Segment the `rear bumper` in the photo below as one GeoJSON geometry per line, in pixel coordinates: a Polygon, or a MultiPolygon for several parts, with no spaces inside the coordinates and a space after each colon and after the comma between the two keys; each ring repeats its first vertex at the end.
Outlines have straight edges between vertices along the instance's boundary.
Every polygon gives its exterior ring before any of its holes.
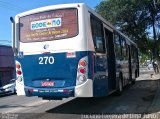
{"type": "Polygon", "coordinates": [[[73,87],[65,88],[34,88],[28,87],[30,88],[25,88],[26,97],[27,96],[36,96],[46,98],[50,98],[48,97],[53,98],[55,97],[56,98],[61,98],[74,97],[74,89],[73,87]]]}
{"type": "Polygon", "coordinates": [[[56,98],[60,98],[75,97],[93,97],[93,84],[91,79],[86,79],[88,80],[84,83],[80,85],[71,87],[61,88],[34,88],[30,87],[26,88],[25,89],[26,96],[36,96],[49,99],[49,98],[53,99],[56,98]]]}
{"type": "Polygon", "coordinates": [[[74,93],[75,97],[93,97],[93,80],[89,79],[86,79],[88,80],[84,83],[80,85],[76,86],[75,87],[75,92],[74,93]]]}

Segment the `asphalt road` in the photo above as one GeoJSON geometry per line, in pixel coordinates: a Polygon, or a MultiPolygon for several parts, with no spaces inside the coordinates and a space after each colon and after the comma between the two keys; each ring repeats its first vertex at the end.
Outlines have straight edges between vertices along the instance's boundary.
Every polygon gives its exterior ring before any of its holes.
{"type": "MultiPolygon", "coordinates": [[[[109,96],[101,98],[72,98],[64,99],[61,101],[52,101],[42,100],[41,98],[33,97],[15,96],[17,95],[1,96],[0,99],[0,112],[2,113],[0,117],[3,119],[9,118],[22,119],[70,119],[91,118],[95,118],[96,114],[101,116],[119,114],[141,114],[141,118],[147,113],[152,113],[147,111],[151,105],[157,90],[158,82],[160,80],[148,79],[147,78],[142,76],[138,79],[137,80],[135,85],[128,87],[125,88],[122,95],[120,96],[113,94],[109,96]]],[[[108,117],[103,117],[106,118],[108,117]]]]}

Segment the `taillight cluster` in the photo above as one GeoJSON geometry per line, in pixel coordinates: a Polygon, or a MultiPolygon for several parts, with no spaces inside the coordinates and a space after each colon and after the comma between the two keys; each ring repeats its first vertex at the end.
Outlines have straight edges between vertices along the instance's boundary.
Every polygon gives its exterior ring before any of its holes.
{"type": "Polygon", "coordinates": [[[16,63],[16,71],[17,75],[21,75],[22,73],[21,69],[21,65],[18,63],[16,63]]]}
{"type": "Polygon", "coordinates": [[[79,62],[79,72],[83,74],[87,73],[86,72],[86,68],[87,62],[85,60],[81,59],[79,62]]]}
{"type": "Polygon", "coordinates": [[[83,57],[83,58],[79,60],[78,67],[77,76],[77,80],[76,85],[79,85],[83,83],[87,80],[88,70],[88,57],[83,57]]]}
{"type": "Polygon", "coordinates": [[[21,82],[23,80],[22,69],[21,65],[17,60],[16,62],[16,71],[17,81],[21,82]]]}

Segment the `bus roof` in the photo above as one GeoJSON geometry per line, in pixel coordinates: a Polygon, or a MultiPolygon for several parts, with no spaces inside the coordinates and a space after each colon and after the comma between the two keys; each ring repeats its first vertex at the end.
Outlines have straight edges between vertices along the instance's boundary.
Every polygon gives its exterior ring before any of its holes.
{"type": "Polygon", "coordinates": [[[32,14],[39,12],[47,11],[52,10],[54,9],[52,8],[56,9],[60,9],[64,8],[62,9],[67,8],[76,7],[80,7],[78,5],[82,6],[86,4],[83,3],[72,3],[68,4],[61,4],[46,6],[42,7],[33,9],[22,13],[15,15],[18,16],[22,16],[20,17],[32,14]]]}

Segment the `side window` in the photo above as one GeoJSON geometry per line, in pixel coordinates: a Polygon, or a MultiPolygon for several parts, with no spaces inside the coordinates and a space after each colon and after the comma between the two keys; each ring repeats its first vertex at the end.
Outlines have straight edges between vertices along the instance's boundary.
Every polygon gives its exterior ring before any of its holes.
{"type": "Polygon", "coordinates": [[[91,15],[91,26],[92,36],[96,52],[103,53],[105,53],[105,47],[104,36],[103,25],[101,21],[97,18],[91,15]]]}
{"type": "Polygon", "coordinates": [[[135,46],[131,45],[131,59],[133,60],[135,56],[134,53],[135,55],[134,47],[135,46]]]}
{"type": "Polygon", "coordinates": [[[133,44],[131,47],[131,53],[132,59],[135,59],[136,61],[137,57],[137,50],[135,46],[133,44]]]}
{"type": "Polygon", "coordinates": [[[126,55],[125,59],[128,59],[129,57],[129,45],[126,44],[126,55]]]}
{"type": "Polygon", "coordinates": [[[115,49],[116,59],[121,59],[122,52],[121,51],[121,44],[119,35],[115,34],[114,35],[114,42],[115,46],[114,44],[115,49]]]}
{"type": "Polygon", "coordinates": [[[126,43],[125,39],[121,37],[121,41],[122,51],[122,55],[125,60],[127,56],[127,52],[126,43]]]}

